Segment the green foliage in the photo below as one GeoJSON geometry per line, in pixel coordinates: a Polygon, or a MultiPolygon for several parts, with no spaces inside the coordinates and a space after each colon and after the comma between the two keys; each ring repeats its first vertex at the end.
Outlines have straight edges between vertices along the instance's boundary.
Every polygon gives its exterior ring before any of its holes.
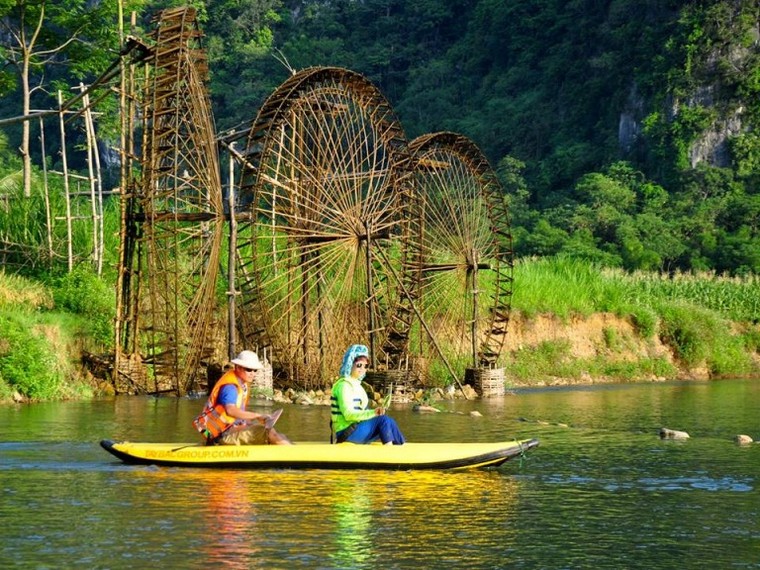
{"type": "Polygon", "coordinates": [[[14,315],[0,314],[0,379],[8,386],[33,400],[44,400],[58,397],[63,380],[60,366],[56,359],[56,349],[53,343],[44,337],[28,319],[14,315]]]}
{"type": "MultiPolygon", "coordinates": [[[[756,277],[725,277],[707,273],[698,275],[678,274],[671,276],[640,272],[632,274],[617,270],[600,270],[596,265],[562,257],[522,259],[515,267],[515,290],[513,309],[527,316],[539,314],[553,314],[567,319],[574,315],[609,312],[630,320],[642,337],[650,338],[656,335],[671,348],[682,363],[690,367],[706,366],[712,376],[743,376],[757,372],[749,356],[760,343],[756,322],[760,322],[760,283],[756,277]],[[727,324],[729,320],[748,324],[747,333],[735,334],[727,324]]],[[[578,377],[583,373],[619,378],[636,377],[673,377],[673,366],[659,359],[639,359],[632,364],[616,363],[614,358],[598,358],[587,361],[577,359],[571,364],[555,343],[526,352],[517,351],[514,364],[509,365],[510,372],[522,379],[534,366],[537,374],[578,377]]],[[[606,346],[613,354],[621,350],[625,341],[611,329],[604,329],[603,336],[606,346]]]]}
{"type": "Polygon", "coordinates": [[[716,341],[709,356],[708,363],[712,377],[745,377],[755,372],[755,367],[749,354],[746,349],[743,338],[739,336],[732,336],[726,333],[721,335],[716,341]]]}
{"type": "Polygon", "coordinates": [[[741,334],[740,337],[744,344],[744,346],[747,351],[756,353],[760,354],[760,328],[755,328],[747,331],[741,334]]]}
{"type": "Polygon", "coordinates": [[[544,341],[535,347],[517,351],[514,355],[512,361],[507,367],[508,372],[510,377],[519,380],[531,380],[544,379],[549,376],[577,377],[580,372],[573,366],[574,361],[570,354],[570,345],[568,341],[544,341]]]}
{"type": "MultiPolygon", "coordinates": [[[[758,195],[757,135],[760,125],[760,53],[756,40],[757,6],[752,0],[672,3],[616,1],[601,9],[582,2],[554,3],[543,0],[509,3],[492,0],[454,0],[334,2],[263,0],[132,0],[124,2],[124,13],[139,12],[137,35],[147,36],[151,14],[164,7],[188,4],[198,9],[210,61],[210,87],[216,124],[222,129],[252,121],[262,103],[292,71],[315,65],[343,66],[365,74],[388,97],[409,137],[446,129],[469,135],[499,169],[512,208],[516,251],[521,256],[566,254],[612,267],[661,271],[711,269],[741,274],[760,271],[756,217],[751,198],[758,195]],[[729,120],[741,120],[740,133],[730,141],[732,164],[726,164],[716,151],[715,166],[692,168],[694,142],[729,120]],[[631,132],[624,141],[619,130],[625,116],[631,123],[631,132]]],[[[33,67],[34,76],[66,87],[95,75],[114,59],[117,1],[64,0],[49,4],[41,46],[53,47],[81,26],[82,41],[72,42],[56,60],[67,65],[33,67]]],[[[115,98],[99,102],[99,129],[117,125],[115,98]]],[[[32,16],[39,4],[27,1],[2,4],[0,12],[11,26],[17,23],[19,6],[28,6],[32,16]]],[[[18,114],[18,97],[7,97],[1,107],[5,115],[18,114]]],[[[1,170],[0,183],[16,184],[17,167],[1,170]]],[[[49,107],[52,100],[39,90],[32,106],[49,107]]],[[[49,159],[59,152],[50,148],[49,159]]]]}
{"type": "Polygon", "coordinates": [[[620,288],[610,285],[600,277],[599,269],[596,265],[574,258],[559,256],[552,258],[536,258],[521,260],[516,264],[514,273],[515,285],[513,307],[528,315],[552,313],[566,319],[574,315],[589,315],[594,312],[612,310],[620,304],[620,288]]]}
{"type": "Polygon", "coordinates": [[[638,333],[644,338],[652,338],[656,332],[659,322],[659,318],[656,312],[650,306],[644,305],[632,305],[628,311],[631,316],[632,322],[635,326],[638,333]]]}

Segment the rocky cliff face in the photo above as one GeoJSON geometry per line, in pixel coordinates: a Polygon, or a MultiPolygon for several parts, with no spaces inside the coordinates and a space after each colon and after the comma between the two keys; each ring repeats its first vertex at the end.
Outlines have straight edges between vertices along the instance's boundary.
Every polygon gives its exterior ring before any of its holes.
{"type": "MultiPolygon", "coordinates": [[[[712,122],[692,143],[688,152],[689,165],[694,168],[701,163],[717,167],[728,167],[732,165],[729,143],[732,138],[749,130],[746,118],[746,108],[737,92],[737,81],[760,56],[760,23],[756,23],[747,30],[737,30],[736,37],[737,43],[740,37],[746,38],[744,45],[732,44],[715,46],[706,59],[692,74],[696,84],[688,95],[679,97],[667,96],[663,113],[672,123],[684,108],[701,108],[711,110],[715,116],[712,122]]],[[[640,93],[637,85],[633,83],[625,104],[619,115],[618,142],[623,151],[630,152],[640,139],[643,120],[652,110],[640,93]]],[[[740,26],[738,22],[730,25],[740,26]]]]}

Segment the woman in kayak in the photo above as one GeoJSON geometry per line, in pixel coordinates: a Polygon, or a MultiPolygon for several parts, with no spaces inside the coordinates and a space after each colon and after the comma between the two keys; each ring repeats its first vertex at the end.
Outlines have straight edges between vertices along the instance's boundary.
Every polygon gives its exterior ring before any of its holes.
{"type": "Polygon", "coordinates": [[[273,425],[277,417],[260,414],[246,410],[249,394],[249,382],[264,368],[255,352],[244,350],[232,362],[234,368],[223,375],[215,385],[210,394],[203,411],[193,423],[206,439],[206,444],[248,445],[271,444],[291,444],[290,440],[284,435],[274,430],[273,425]]]}
{"type": "Polygon", "coordinates": [[[385,414],[385,408],[367,409],[368,396],[361,384],[369,364],[369,352],[366,346],[357,344],[349,347],[344,356],[339,377],[331,389],[331,424],[338,443],[347,442],[362,444],[379,440],[386,445],[402,445],[405,440],[395,421],[385,414]]]}

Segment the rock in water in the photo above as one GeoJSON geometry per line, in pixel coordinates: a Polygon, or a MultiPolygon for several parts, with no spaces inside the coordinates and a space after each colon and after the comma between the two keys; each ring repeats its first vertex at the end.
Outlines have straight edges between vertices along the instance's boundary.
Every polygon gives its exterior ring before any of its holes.
{"type": "Polygon", "coordinates": [[[674,430],[662,427],[659,433],[661,439],[671,439],[680,440],[689,439],[689,435],[687,432],[683,431],[674,430]]]}

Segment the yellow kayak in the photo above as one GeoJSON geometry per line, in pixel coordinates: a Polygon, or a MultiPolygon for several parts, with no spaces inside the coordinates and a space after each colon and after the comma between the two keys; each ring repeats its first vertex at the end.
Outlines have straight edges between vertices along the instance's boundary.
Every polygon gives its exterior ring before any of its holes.
{"type": "Polygon", "coordinates": [[[386,446],[378,444],[360,445],[349,443],[334,444],[324,443],[298,443],[293,445],[219,446],[208,446],[201,444],[120,442],[102,440],[100,446],[127,464],[215,468],[280,469],[361,469],[388,470],[437,469],[458,469],[475,468],[499,465],[514,457],[520,456],[540,443],[535,439],[486,443],[409,443],[399,446],[386,446]]]}

